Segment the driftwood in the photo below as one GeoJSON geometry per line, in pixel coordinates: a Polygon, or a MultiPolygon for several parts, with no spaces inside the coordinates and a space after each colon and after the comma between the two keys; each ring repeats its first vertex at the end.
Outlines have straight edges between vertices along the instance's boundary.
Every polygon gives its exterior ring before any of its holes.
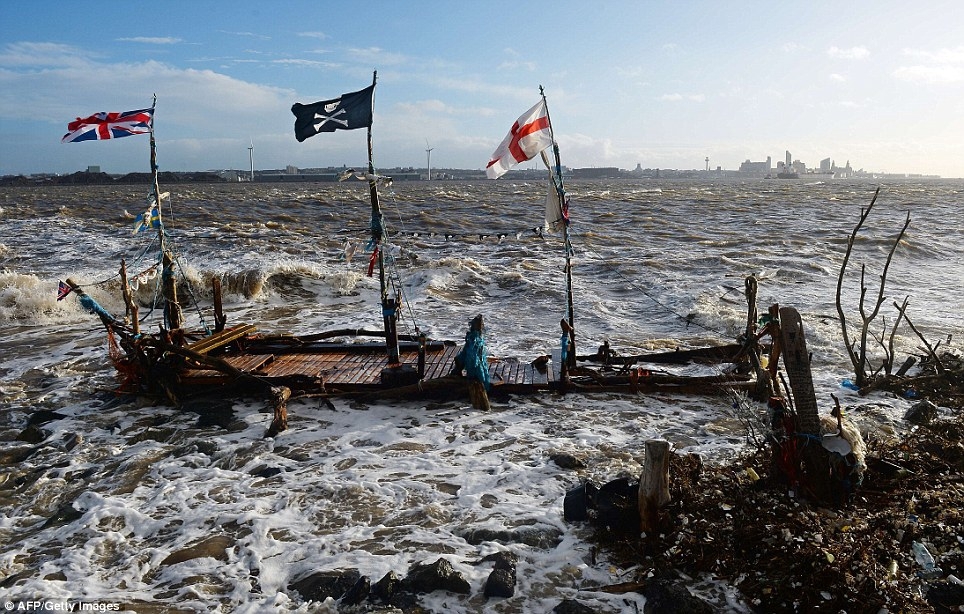
{"type": "Polygon", "coordinates": [[[272,422],[266,434],[267,436],[272,437],[287,429],[287,410],[286,412],[287,402],[291,396],[291,390],[286,387],[272,387],[271,392],[274,403],[274,413],[272,422]]]}
{"type": "Polygon", "coordinates": [[[227,317],[223,312],[222,289],[221,281],[219,277],[213,277],[212,280],[213,302],[215,326],[215,332],[220,332],[225,328],[227,317]]]}
{"type": "Polygon", "coordinates": [[[843,281],[858,233],[870,215],[881,189],[877,188],[869,206],[861,211],[860,219],[853,229],[848,239],[847,247],[839,273],[836,291],[836,307],[840,321],[842,334],[847,352],[853,366],[855,376],[854,381],[859,389],[869,383],[870,376],[868,372],[868,338],[873,336],[869,328],[877,317],[881,307],[886,298],[884,294],[888,271],[895,252],[911,222],[909,211],[903,226],[895,239],[887,256],[881,273],[877,297],[869,313],[865,305],[868,289],[865,281],[866,265],[861,266],[861,283],[858,307],[861,318],[861,325],[858,339],[851,339],[841,300],[843,281]]]}
{"type": "MultiPolygon", "coordinates": [[[[599,363],[629,368],[638,363],[667,364],[686,364],[692,362],[704,362],[708,363],[725,362],[733,362],[740,357],[743,346],[739,344],[726,344],[728,345],[714,346],[685,350],[678,349],[669,351],[623,356],[617,356],[606,350],[607,345],[602,346],[596,354],[578,356],[576,360],[592,363],[599,363]]],[[[574,374],[576,368],[572,368],[569,373],[574,374]]]]}
{"type": "Polygon", "coordinates": [[[468,386],[468,391],[472,406],[475,409],[486,411],[492,410],[488,395],[482,382],[470,379],[467,380],[468,386]]]}
{"type": "Polygon", "coordinates": [[[126,309],[128,318],[133,332],[136,335],[140,333],[137,305],[134,303],[127,271],[126,262],[123,258],[121,262],[120,274],[122,289],[122,294],[126,309]]]}
{"type": "Polygon", "coordinates": [[[177,297],[177,293],[176,280],[173,271],[174,264],[173,255],[169,252],[164,252],[163,256],[162,279],[163,294],[166,302],[164,310],[165,318],[168,328],[171,330],[182,329],[184,321],[183,313],[177,297]]]}
{"type": "Polygon", "coordinates": [[[665,440],[658,439],[646,441],[644,466],[639,482],[638,503],[640,519],[640,530],[644,533],[651,535],[657,532],[659,510],[671,501],[671,497],[669,489],[669,459],[670,443],[665,440]]]}

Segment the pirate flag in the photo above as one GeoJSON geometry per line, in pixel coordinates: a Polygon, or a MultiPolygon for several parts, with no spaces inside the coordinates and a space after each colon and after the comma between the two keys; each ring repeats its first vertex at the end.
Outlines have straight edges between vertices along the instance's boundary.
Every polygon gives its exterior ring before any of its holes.
{"type": "Polygon", "coordinates": [[[344,94],[337,99],[322,101],[306,105],[295,103],[291,109],[296,118],[294,127],[296,139],[300,142],[321,132],[330,132],[368,127],[372,126],[374,84],[362,90],[344,94]]]}

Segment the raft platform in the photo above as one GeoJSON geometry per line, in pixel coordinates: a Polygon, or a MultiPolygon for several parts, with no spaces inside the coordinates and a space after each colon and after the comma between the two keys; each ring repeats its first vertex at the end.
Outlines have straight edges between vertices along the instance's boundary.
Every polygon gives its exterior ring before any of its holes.
{"type": "MultiPolygon", "coordinates": [[[[451,342],[432,341],[425,344],[423,366],[419,377],[419,344],[415,342],[399,342],[399,363],[391,365],[385,343],[342,343],[322,342],[293,337],[261,337],[252,334],[254,326],[242,325],[201,339],[186,346],[191,351],[226,363],[228,369],[186,361],[178,370],[178,380],[187,389],[200,389],[235,384],[240,376],[250,376],[272,386],[286,386],[295,391],[331,394],[384,391],[419,382],[426,388],[438,380],[449,381],[461,346],[451,342]]],[[[554,377],[551,369],[510,359],[489,359],[490,384],[504,393],[529,393],[551,388],[554,377]]]]}

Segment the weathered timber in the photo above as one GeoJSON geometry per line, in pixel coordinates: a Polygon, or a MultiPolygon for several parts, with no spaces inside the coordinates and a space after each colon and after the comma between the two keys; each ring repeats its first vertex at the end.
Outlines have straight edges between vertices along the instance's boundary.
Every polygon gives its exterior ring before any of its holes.
{"type": "Polygon", "coordinates": [[[231,343],[255,331],[257,326],[249,324],[238,325],[238,326],[216,332],[196,342],[189,344],[187,348],[199,354],[206,354],[231,343]]]}
{"type": "Polygon", "coordinates": [[[645,455],[644,464],[639,483],[638,502],[640,521],[640,531],[651,535],[657,532],[659,524],[659,510],[671,501],[671,497],[669,489],[669,455],[670,445],[668,441],[659,439],[645,441],[645,455]]]}
{"type": "Polygon", "coordinates": [[[724,345],[682,350],[678,349],[668,351],[624,356],[617,356],[606,350],[606,346],[601,346],[599,351],[595,354],[577,356],[578,361],[616,365],[632,365],[638,363],[669,364],[686,364],[692,362],[728,362],[736,359],[740,356],[744,346],[740,344],[726,344],[724,345]]]}

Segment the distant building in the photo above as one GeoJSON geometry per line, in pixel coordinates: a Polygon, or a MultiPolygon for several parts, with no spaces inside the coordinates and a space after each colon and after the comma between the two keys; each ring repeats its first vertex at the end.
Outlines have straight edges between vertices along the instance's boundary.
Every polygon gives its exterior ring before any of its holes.
{"type": "Polygon", "coordinates": [[[615,167],[591,167],[593,168],[571,169],[571,177],[574,179],[590,179],[613,178],[618,178],[623,175],[619,168],[615,167]]]}
{"type": "Polygon", "coordinates": [[[763,176],[769,175],[772,170],[772,158],[769,155],[764,162],[752,162],[748,159],[741,164],[739,170],[742,173],[763,176]]]}

